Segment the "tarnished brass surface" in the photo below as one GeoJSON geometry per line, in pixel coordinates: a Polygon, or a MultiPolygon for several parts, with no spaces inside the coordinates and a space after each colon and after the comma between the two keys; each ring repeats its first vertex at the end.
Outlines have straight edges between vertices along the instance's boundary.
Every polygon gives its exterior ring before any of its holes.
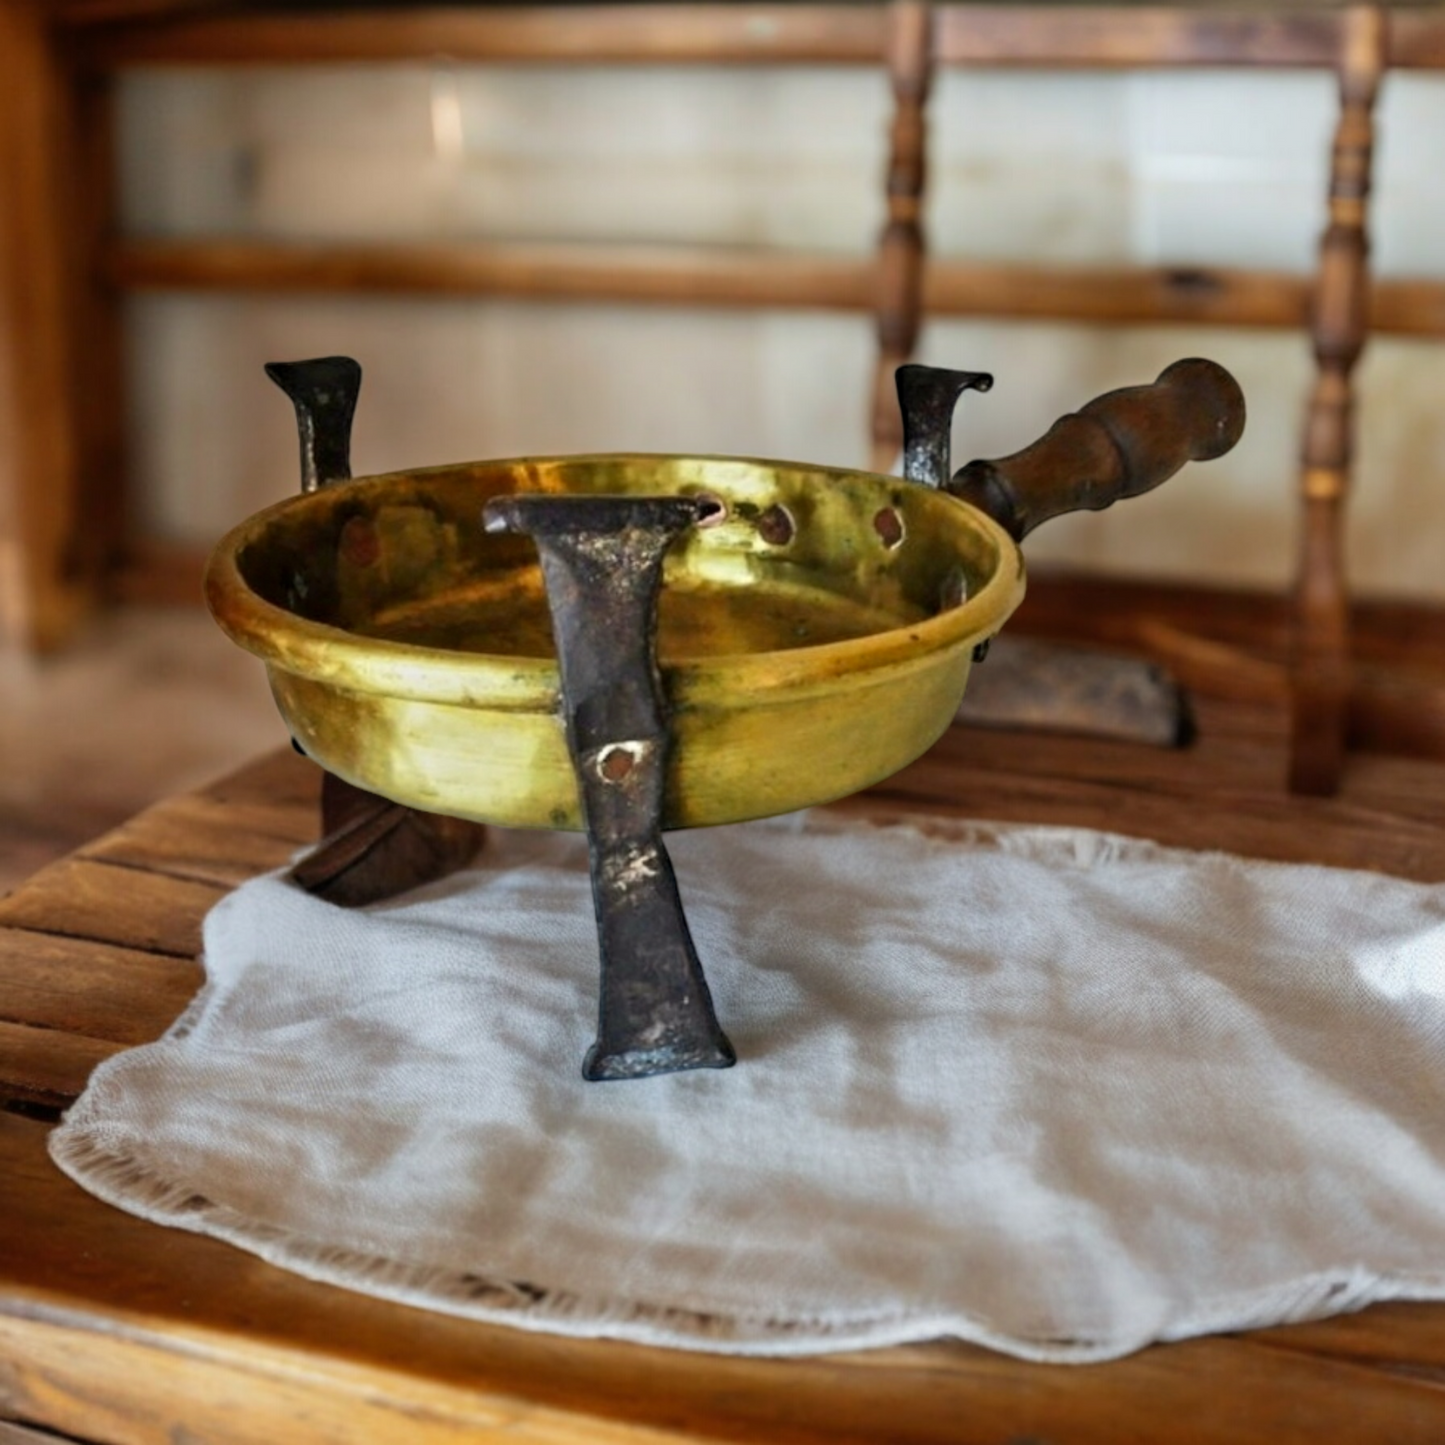
{"type": "Polygon", "coordinates": [[[974,645],[996,633],[1023,595],[1023,563],[1014,543],[987,516],[944,494],[872,473],[740,459],[613,455],[475,463],[361,479],[285,501],[249,519],[220,542],[207,572],[207,601],[226,633],[265,661],[282,715],[307,753],[342,778],[410,806],[501,825],[579,828],[580,804],[560,714],[559,679],[535,548],[528,539],[483,532],[481,508],[490,497],[523,491],[711,495],[725,504],[721,520],[690,533],[668,558],[659,617],[659,657],[675,737],[664,818],[668,827],[718,824],[781,812],[843,796],[888,776],[924,751],[946,728],[965,688],[974,645]]]}

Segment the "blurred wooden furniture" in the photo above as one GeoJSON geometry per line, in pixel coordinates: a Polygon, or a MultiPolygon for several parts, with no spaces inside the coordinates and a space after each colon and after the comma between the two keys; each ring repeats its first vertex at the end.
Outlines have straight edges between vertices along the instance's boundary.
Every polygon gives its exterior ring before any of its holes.
{"type": "Polygon", "coordinates": [[[99,235],[88,230],[106,204],[110,173],[109,134],[98,99],[106,84],[80,75],[50,12],[27,0],[0,0],[0,638],[38,649],[62,641],[95,593],[101,558],[88,552],[89,540],[120,524],[119,495],[110,489],[118,509],[114,513],[99,479],[113,474],[119,458],[120,399],[118,388],[100,392],[100,406],[87,411],[82,400],[98,388],[106,347],[87,348],[82,337],[100,338],[111,318],[118,344],[118,313],[112,288],[98,279],[99,235]],[[102,438],[100,428],[114,425],[114,437],[102,438]]]}
{"type": "MultiPolygon", "coordinates": [[[[287,751],[209,788],[168,801],[41,873],[0,905],[0,1441],[81,1440],[126,1445],[382,1442],[669,1442],[687,1440],[978,1444],[1046,1439],[1112,1445],[1124,1440],[1259,1445],[1293,1441],[1435,1445],[1445,1434],[1445,1305],[1390,1304],[1326,1322],[1158,1346],[1105,1366],[1040,1367],[954,1342],[794,1360],[742,1359],[576,1340],[466,1322],[314,1284],[214,1240],[141,1222],[84,1194],[48,1162],[44,1134],[101,1059],[159,1035],[188,1002],[202,977],[195,958],[202,914],[235,883],[281,862],[316,831],[317,771],[287,751]]],[[[1204,701],[1199,745],[1189,755],[1093,741],[954,731],[930,755],[851,809],[940,811],[1127,830],[1175,844],[1374,868],[1427,880],[1445,880],[1445,764],[1359,757],[1337,802],[1285,798],[1278,787],[1289,727],[1284,707],[1204,701]]]]}
{"type": "Polygon", "coordinates": [[[887,467],[898,449],[891,369],[912,351],[923,316],[962,315],[1119,323],[1183,322],[1311,329],[1319,362],[1302,460],[1303,532],[1295,610],[1293,786],[1327,793],[1337,784],[1354,692],[1341,532],[1350,464],[1351,368],[1369,332],[1445,336],[1445,282],[1398,279],[1368,287],[1366,229],[1372,103],[1386,68],[1445,68],[1445,9],[1301,8],[1286,0],[1258,10],[1129,5],[771,4],[251,11],[195,0],[0,0],[0,414],[0,504],[9,516],[0,550],[0,633],[35,648],[54,644],[97,595],[194,591],[199,558],[168,553],[126,522],[120,300],[132,289],[438,293],[729,306],[810,306],[872,313],[880,341],[871,410],[874,466],[887,467]],[[839,64],[887,67],[894,96],[884,227],[876,255],[850,258],[727,248],[617,247],[475,243],[369,245],[127,237],[116,232],[109,115],[114,75],[127,66],[294,64],[420,60],[444,54],[456,62],[839,64]],[[925,108],[931,78],[941,66],[1160,68],[1213,66],[1330,68],[1341,76],[1342,107],[1318,277],[1212,268],[1044,267],[928,257],[920,217],[926,170],[925,108]]]}
{"type": "Polygon", "coordinates": [[[1297,587],[1293,700],[1293,741],[1289,781],[1295,791],[1328,795],[1336,790],[1342,772],[1351,685],[1350,624],[1344,562],[1343,505],[1351,478],[1354,397],[1351,377],[1368,332],[1368,213],[1374,142],[1373,110],[1387,58],[1388,13],[1379,5],[1356,5],[1346,12],[1338,61],[1341,108],[1332,150],[1328,223],[1320,246],[1320,269],[1311,327],[1318,372],[1309,402],[1301,461],[1302,525],[1297,587]]]}

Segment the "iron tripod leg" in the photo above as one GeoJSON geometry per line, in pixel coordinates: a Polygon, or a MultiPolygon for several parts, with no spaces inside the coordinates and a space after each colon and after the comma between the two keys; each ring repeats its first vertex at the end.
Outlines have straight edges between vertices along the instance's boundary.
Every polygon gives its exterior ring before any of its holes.
{"type": "MultiPolygon", "coordinates": [[[[321,840],[316,848],[290,871],[288,878],[309,893],[341,907],[359,907],[386,899],[465,867],[480,852],[485,836],[484,826],[401,806],[324,771],[321,796],[321,840]]],[[[266,373],[290,398],[295,409],[301,455],[301,489],[304,494],[351,480],[350,431],[363,375],[359,364],[349,357],[327,357],[301,361],[266,364],[266,373]]],[[[307,755],[293,738],[293,746],[303,756],[307,755]]]]}
{"type": "Polygon", "coordinates": [[[583,806],[601,962],[598,1036],[582,1067],[587,1080],[641,1077],[680,1070],[731,1067],[737,1056],[718,1023],[681,904],[674,872],[662,840],[661,822],[671,737],[655,659],[656,615],[664,555],[674,540],[703,516],[708,504],[686,498],[526,494],[494,499],[485,510],[487,528],[531,534],[539,549],[559,661],[567,738],[583,806]]]}

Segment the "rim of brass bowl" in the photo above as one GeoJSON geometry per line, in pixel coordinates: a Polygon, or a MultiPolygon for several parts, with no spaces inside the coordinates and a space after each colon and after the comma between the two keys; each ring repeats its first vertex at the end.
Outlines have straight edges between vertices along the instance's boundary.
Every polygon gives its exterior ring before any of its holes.
{"type": "Polygon", "coordinates": [[[557,709],[560,681],[556,659],[462,651],[371,637],[301,616],[260,596],[241,575],[238,556],[279,520],[306,508],[321,510],[405,483],[408,487],[470,467],[515,468],[520,480],[551,468],[721,464],[807,473],[826,485],[828,479],[870,480],[885,488],[911,487],[994,543],[997,562],[984,584],[961,604],[926,618],[844,641],[805,645],[777,651],[710,654],[696,661],[673,659],[660,664],[673,706],[734,706],[749,695],[784,690],[791,695],[836,690],[844,677],[914,662],[939,651],[980,642],[997,633],[1023,596],[1025,564],[1016,543],[991,517],[949,495],[899,478],[853,469],[725,455],[650,453],[601,453],[487,460],[360,477],[283,500],[256,513],[229,531],[214,548],[205,573],[206,600],[216,621],[232,640],[273,667],[353,692],[500,711],[538,712],[557,709]]]}

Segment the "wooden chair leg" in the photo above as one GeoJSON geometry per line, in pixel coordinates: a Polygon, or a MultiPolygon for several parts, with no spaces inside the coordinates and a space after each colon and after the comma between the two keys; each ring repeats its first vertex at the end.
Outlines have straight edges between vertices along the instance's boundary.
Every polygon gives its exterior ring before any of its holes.
{"type": "Polygon", "coordinates": [[[72,388],[76,398],[77,504],[82,520],[69,553],[74,576],[90,595],[104,588],[124,562],[130,511],[126,422],[126,378],[123,292],[102,266],[102,259],[116,238],[120,225],[115,126],[115,76],[98,72],[79,72],[70,78],[75,213],[71,224],[73,292],[72,323],[76,339],[72,360],[72,388]]]}
{"type": "Polygon", "coordinates": [[[11,644],[38,650],[63,641],[85,603],[71,547],[83,524],[78,503],[77,400],[74,387],[73,190],[72,141],[76,130],[69,74],[43,8],[20,0],[0,0],[0,514],[0,636],[11,644]]]}
{"type": "MultiPolygon", "coordinates": [[[[888,218],[880,241],[876,301],[879,350],[875,374],[871,426],[871,467],[881,473],[893,472],[904,440],[894,376],[897,367],[912,357],[920,331],[925,250],[922,210],[926,173],[925,111],[935,64],[935,11],[922,0],[894,0],[889,12],[888,62],[894,100],[887,182],[888,218]]],[[[1073,732],[1170,746],[1183,741],[1187,728],[1187,707],[1180,690],[1170,679],[1130,659],[1075,647],[1031,644],[1005,648],[995,676],[972,684],[973,697],[960,709],[959,722],[1006,729],[1073,732]]]]}
{"type": "Polygon", "coordinates": [[[895,369],[912,356],[919,333],[924,249],[921,214],[926,165],[925,107],[932,77],[934,16],[931,6],[921,0],[895,0],[889,11],[889,68],[895,107],[891,129],[887,185],[888,216],[879,246],[876,304],[879,351],[875,373],[871,414],[871,468],[877,472],[891,473],[902,446],[902,424],[894,383],[895,369]]]}
{"type": "Polygon", "coordinates": [[[1387,14],[1381,5],[1355,5],[1345,13],[1339,66],[1341,111],[1333,143],[1328,225],[1322,240],[1312,328],[1318,371],[1307,414],[1301,476],[1303,519],[1295,600],[1291,688],[1292,730],[1289,784],[1293,792],[1326,795],[1337,790],[1343,766],[1351,684],[1349,608],[1343,553],[1343,510],[1353,454],[1353,370],[1366,340],[1369,275],[1367,217],[1374,134],[1373,109],[1387,55],[1387,14]]]}

